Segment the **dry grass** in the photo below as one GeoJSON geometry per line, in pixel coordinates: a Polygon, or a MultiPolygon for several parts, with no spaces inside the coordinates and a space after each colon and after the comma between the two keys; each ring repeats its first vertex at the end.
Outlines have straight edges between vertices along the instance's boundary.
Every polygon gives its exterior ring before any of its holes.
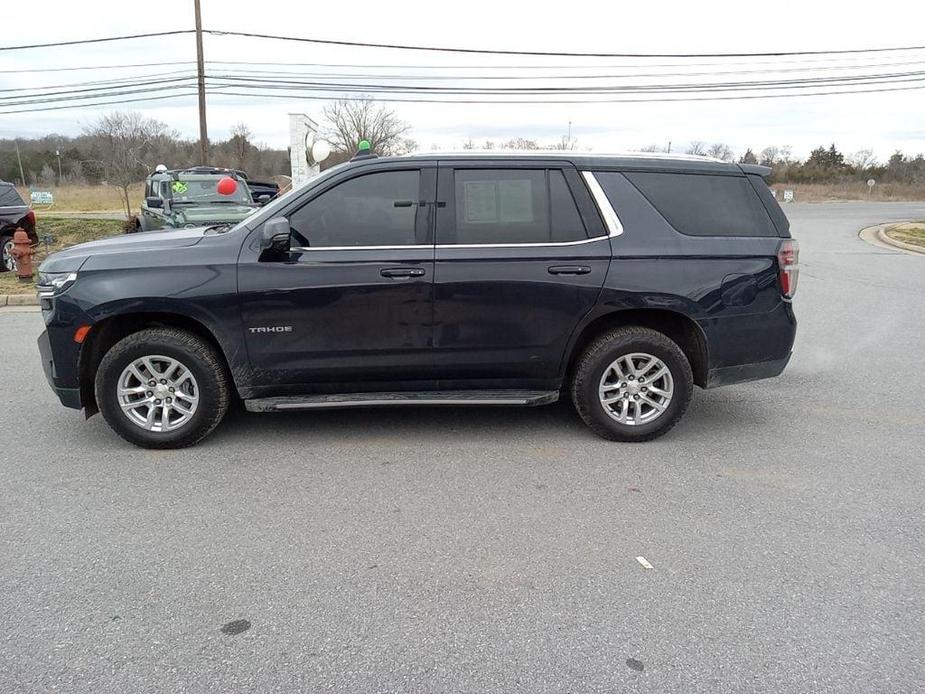
{"type": "Polygon", "coordinates": [[[845,200],[900,201],[925,201],[925,184],[908,184],[894,183],[876,184],[871,192],[865,182],[855,182],[836,184],[796,184],[776,183],[770,186],[778,192],[778,200],[783,201],[783,190],[793,190],[795,201],[800,202],[815,202],[845,200]]]}
{"type": "MultiPolygon", "coordinates": [[[[49,191],[54,194],[55,203],[48,213],[76,211],[95,211],[124,213],[124,204],[119,187],[104,185],[65,185],[47,187],[35,186],[36,190],[49,191]]],[[[138,211],[142,199],[144,187],[143,183],[132,184],[129,190],[131,204],[133,213],[138,211]]],[[[29,189],[18,188],[25,201],[29,201],[29,189]]]]}
{"type": "MultiPolygon", "coordinates": [[[[37,212],[37,232],[40,237],[51,235],[54,239],[46,251],[44,244],[40,243],[33,258],[33,264],[35,268],[51,253],[70,246],[123,233],[123,222],[111,220],[64,219],[47,216],[37,212]]],[[[14,271],[0,273],[0,294],[35,294],[35,284],[20,282],[14,271]]]]}
{"type": "Polygon", "coordinates": [[[887,236],[896,240],[925,249],[925,225],[920,222],[916,223],[898,224],[886,230],[887,236]]]}

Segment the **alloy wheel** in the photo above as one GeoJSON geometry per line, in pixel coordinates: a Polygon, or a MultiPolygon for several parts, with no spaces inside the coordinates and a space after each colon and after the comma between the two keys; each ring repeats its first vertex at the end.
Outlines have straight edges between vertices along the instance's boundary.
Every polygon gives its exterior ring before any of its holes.
{"type": "Polygon", "coordinates": [[[674,383],[670,370],[660,358],[644,353],[633,353],[619,356],[605,369],[599,385],[599,400],[608,416],[620,423],[633,426],[652,422],[663,414],[670,404],[674,393],[674,383]]]}
{"type": "Polygon", "coordinates": [[[122,411],[131,422],[147,431],[166,432],[175,430],[185,425],[195,414],[198,408],[200,394],[198,384],[190,369],[175,359],[165,356],[153,355],[136,359],[123,370],[117,385],[117,398],[122,411]]]}

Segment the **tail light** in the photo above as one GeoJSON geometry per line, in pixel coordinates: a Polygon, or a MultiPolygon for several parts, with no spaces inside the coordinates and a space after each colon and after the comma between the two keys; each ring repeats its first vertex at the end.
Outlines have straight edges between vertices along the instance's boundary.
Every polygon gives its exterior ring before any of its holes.
{"type": "Polygon", "coordinates": [[[784,297],[789,299],[794,296],[797,286],[799,267],[798,263],[799,255],[799,245],[797,241],[793,239],[786,239],[781,242],[778,252],[779,278],[781,292],[784,297]]]}
{"type": "Polygon", "coordinates": [[[34,210],[30,210],[26,213],[25,217],[34,229],[35,225],[35,215],[34,210]]]}

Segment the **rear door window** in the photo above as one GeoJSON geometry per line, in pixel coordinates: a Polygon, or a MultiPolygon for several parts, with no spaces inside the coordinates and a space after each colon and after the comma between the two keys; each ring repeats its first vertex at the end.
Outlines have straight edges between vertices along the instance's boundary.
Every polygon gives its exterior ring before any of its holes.
{"type": "Polygon", "coordinates": [[[625,176],[649,201],[675,229],[684,234],[698,236],[778,236],[777,232],[765,208],[754,189],[744,176],[730,176],[697,174],[638,172],[625,172],[625,176]]]}
{"type": "Polygon", "coordinates": [[[439,239],[439,243],[476,245],[491,244],[543,244],[573,241],[588,238],[585,229],[562,172],[556,169],[455,169],[455,234],[439,239]]]}

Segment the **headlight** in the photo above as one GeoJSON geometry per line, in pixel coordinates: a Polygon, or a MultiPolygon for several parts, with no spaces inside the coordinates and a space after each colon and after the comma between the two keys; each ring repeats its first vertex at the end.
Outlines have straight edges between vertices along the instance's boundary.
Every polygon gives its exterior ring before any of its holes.
{"type": "Polygon", "coordinates": [[[39,272],[37,286],[38,292],[40,297],[50,297],[61,294],[65,291],[76,281],[78,276],[76,272],[64,273],[48,273],[39,272]]]}

